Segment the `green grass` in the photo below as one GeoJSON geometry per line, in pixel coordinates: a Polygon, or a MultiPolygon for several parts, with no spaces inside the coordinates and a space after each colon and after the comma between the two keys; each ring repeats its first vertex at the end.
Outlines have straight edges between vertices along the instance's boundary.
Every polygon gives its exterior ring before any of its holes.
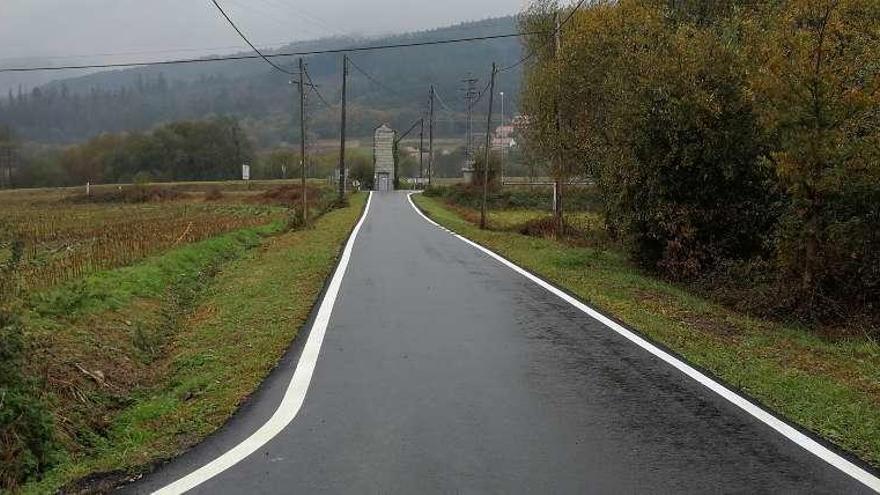
{"type": "MultiPolygon", "coordinates": [[[[317,220],[313,228],[260,238],[261,234],[277,233],[278,226],[241,232],[188,247],[135,267],[105,273],[89,278],[86,298],[74,297],[70,306],[81,321],[108,314],[143,315],[143,304],[156,303],[161,309],[153,312],[153,318],[168,319],[168,304],[157,302],[167,296],[167,283],[176,280],[203,280],[203,286],[174,291],[176,298],[189,295],[193,301],[179,305],[182,311],[171,311],[173,331],[164,336],[161,352],[149,363],[150,386],[136,389],[99,437],[91,439],[90,448],[71,453],[39,482],[25,486],[24,493],[48,493],[95,473],[123,472],[129,474],[141,472],[153,463],[177,455],[221,427],[272,370],[306,320],[326,280],[335,265],[340,249],[360,215],[367,196],[357,193],[348,208],[331,211],[317,220]],[[243,236],[250,248],[236,242],[243,250],[205,277],[206,264],[191,261],[214,257],[206,253],[228,243],[230,236],[243,236]]],[[[103,342],[109,336],[90,336],[103,342]]]]}
{"type": "MultiPolygon", "coordinates": [[[[827,340],[804,328],[756,319],[734,312],[643,273],[632,266],[621,253],[600,248],[576,247],[549,239],[526,236],[507,231],[481,231],[473,223],[439,200],[418,195],[413,199],[425,213],[439,223],[491,249],[573,293],[596,308],[619,319],[678,353],[691,363],[708,370],[727,383],[743,391],[778,413],[861,457],[875,467],[880,467],[880,347],[868,338],[827,340]]],[[[522,219],[522,212],[512,212],[508,220],[522,219]]]]}
{"type": "Polygon", "coordinates": [[[264,237],[278,233],[283,225],[280,220],[267,225],[245,229],[222,235],[157,256],[131,266],[98,273],[45,292],[40,292],[30,297],[30,304],[38,315],[76,317],[101,311],[119,309],[136,297],[159,297],[168,286],[180,280],[191,279],[215,264],[238,257],[248,250],[259,245],[264,237]]]}

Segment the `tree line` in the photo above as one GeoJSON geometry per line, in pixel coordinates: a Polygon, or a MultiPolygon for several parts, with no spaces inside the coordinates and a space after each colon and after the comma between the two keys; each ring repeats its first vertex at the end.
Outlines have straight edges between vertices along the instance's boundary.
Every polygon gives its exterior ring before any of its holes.
{"type": "MultiPolygon", "coordinates": [[[[45,148],[32,145],[9,144],[17,150],[17,166],[12,171],[12,184],[16,187],[42,187],[80,185],[87,183],[127,183],[143,178],[172,181],[187,180],[227,180],[241,177],[241,164],[253,162],[255,156],[254,145],[236,120],[229,118],[215,118],[201,121],[181,121],[160,126],[149,132],[104,133],[83,143],[61,149],[53,147],[45,148]]],[[[7,127],[5,134],[12,144],[17,142],[7,127]]]]}
{"type": "MultiPolygon", "coordinates": [[[[559,49],[549,35],[530,36],[525,47],[536,54],[526,68],[521,105],[529,120],[526,144],[557,178],[586,174],[594,178],[599,189],[609,230],[628,247],[635,261],[670,278],[689,281],[718,275],[730,283],[761,287],[763,297],[779,307],[816,320],[876,312],[880,292],[880,3],[873,0],[781,0],[777,2],[689,0],[621,0],[592,2],[574,14],[561,31],[559,49]]],[[[542,0],[522,16],[522,30],[552,32],[556,15],[566,16],[554,1],[542,0]]]]}

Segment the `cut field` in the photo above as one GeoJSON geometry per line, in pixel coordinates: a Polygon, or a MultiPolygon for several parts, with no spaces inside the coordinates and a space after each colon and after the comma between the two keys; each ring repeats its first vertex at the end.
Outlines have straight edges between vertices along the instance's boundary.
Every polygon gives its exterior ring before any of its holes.
{"type": "Polygon", "coordinates": [[[113,304],[86,304],[64,321],[64,327],[57,327],[58,318],[32,314],[31,330],[47,340],[38,356],[52,360],[49,366],[34,362],[35,372],[49,377],[48,388],[62,406],[55,409],[65,446],[63,458],[45,477],[24,487],[23,493],[49,493],[61,489],[75,493],[108,490],[150,468],[154,463],[179,454],[219,428],[256,389],[290,345],[305,322],[342,247],[364,207],[366,194],[355,194],[349,207],[330,211],[318,219],[312,228],[284,233],[270,227],[246,230],[171,251],[166,255],[128,269],[117,270],[92,277],[93,293],[112,292],[114,297],[97,297],[113,304]],[[137,281],[147,279],[146,288],[120,292],[118,287],[140,287],[137,281]]]}
{"type": "Polygon", "coordinates": [[[343,242],[363,207],[365,195],[353,195],[349,207],[336,209],[334,189],[309,184],[310,228],[303,228],[297,212],[303,195],[300,186],[281,181],[246,185],[235,183],[94,187],[88,197],[81,189],[50,189],[0,192],[0,351],[0,391],[0,488],[36,493],[103,490],[148,467],[151,462],[176,454],[220,426],[270,370],[305,320],[343,242]],[[88,475],[90,481],[72,488],[68,484],[88,475]]]}
{"type": "Polygon", "coordinates": [[[0,263],[10,257],[13,243],[20,243],[21,257],[16,273],[24,290],[41,290],[101,270],[123,266],[172,248],[196,242],[232,231],[269,224],[285,217],[284,197],[274,192],[290,186],[280,183],[255,183],[250,190],[240,183],[217,183],[211,186],[184,183],[155,186],[94,187],[90,198],[79,189],[16,191],[0,193],[0,263]]]}
{"type": "MultiPolygon", "coordinates": [[[[491,249],[572,293],[605,313],[613,316],[684,357],[689,362],[707,370],[731,386],[743,391],[777,413],[860,457],[875,467],[880,467],[880,345],[866,337],[827,338],[800,326],[758,319],[728,309],[678,287],[649,276],[632,266],[621,252],[602,243],[597,246],[577,245],[538,236],[521,235],[515,222],[535,220],[521,211],[493,212],[489,219],[496,230],[480,230],[474,222],[478,211],[451,205],[440,199],[416,195],[413,199],[425,213],[440,224],[491,249]]],[[[536,212],[537,217],[548,213],[536,212]]]]}

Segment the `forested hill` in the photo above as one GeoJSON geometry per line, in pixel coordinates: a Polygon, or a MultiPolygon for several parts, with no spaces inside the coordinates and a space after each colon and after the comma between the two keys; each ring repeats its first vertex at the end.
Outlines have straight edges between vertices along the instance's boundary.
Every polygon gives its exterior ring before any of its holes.
{"type": "MultiPolygon", "coordinates": [[[[238,117],[259,146],[270,146],[292,140],[295,108],[294,87],[288,83],[289,76],[275,71],[261,60],[244,60],[139,68],[104,72],[50,83],[25,94],[12,94],[0,100],[0,124],[9,124],[25,139],[55,143],[77,142],[104,132],[142,131],[166,122],[221,115],[238,117]]],[[[427,105],[429,84],[434,83],[444,101],[456,112],[463,112],[462,81],[469,73],[486,80],[492,62],[509,63],[518,59],[522,51],[519,38],[353,53],[355,63],[384,84],[379,86],[353,69],[350,81],[350,133],[354,136],[364,136],[380,122],[389,122],[401,128],[418,117],[427,105]]],[[[291,52],[438,40],[515,33],[518,26],[514,17],[504,17],[408,34],[357,39],[335,38],[296,43],[280,48],[277,52],[291,52]]],[[[336,108],[326,108],[315,96],[310,102],[309,132],[317,137],[337,136],[341,77],[341,54],[306,57],[310,74],[322,94],[336,108]]],[[[439,134],[454,132],[461,123],[461,115],[448,111],[438,104],[439,134]]],[[[520,81],[520,73],[505,73],[497,88],[510,95],[509,108],[513,108],[520,81]]],[[[294,69],[296,58],[275,58],[278,63],[294,69]]]]}

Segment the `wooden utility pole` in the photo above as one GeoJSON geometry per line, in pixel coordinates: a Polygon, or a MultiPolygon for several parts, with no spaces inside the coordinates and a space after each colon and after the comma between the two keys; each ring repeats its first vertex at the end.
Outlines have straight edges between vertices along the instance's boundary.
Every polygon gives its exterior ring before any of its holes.
{"type": "Polygon", "coordinates": [[[302,205],[303,223],[308,225],[308,211],[306,173],[306,140],[305,117],[305,69],[303,59],[299,58],[299,74],[300,110],[301,165],[302,205]]]}
{"type": "Polygon", "coordinates": [[[400,135],[395,131],[393,143],[394,171],[395,190],[399,189],[399,144],[404,139],[419,125],[424,126],[424,118],[420,118],[414,122],[404,133],[400,135]]]}
{"type": "Polygon", "coordinates": [[[428,174],[428,185],[432,186],[432,179],[434,171],[434,155],[433,144],[434,122],[434,109],[435,89],[433,85],[431,85],[430,90],[429,119],[429,151],[428,174]]]}
{"type": "Polygon", "coordinates": [[[559,62],[561,55],[561,28],[559,11],[557,10],[555,14],[555,35],[554,56],[557,62],[557,90],[555,106],[556,120],[555,124],[557,145],[556,148],[556,158],[554,183],[555,193],[554,211],[557,235],[562,235],[565,229],[564,216],[564,186],[563,182],[566,175],[564,171],[564,162],[565,158],[562,152],[562,129],[561,106],[561,82],[558,80],[561,75],[561,70],[559,66],[559,62]]]}
{"type": "Polygon", "coordinates": [[[420,181],[424,176],[424,165],[423,161],[424,149],[424,117],[420,121],[420,129],[419,138],[420,142],[419,149],[419,157],[420,175],[419,174],[420,181]]]}
{"type": "Polygon", "coordinates": [[[348,68],[348,59],[347,55],[343,55],[343,69],[342,92],[341,123],[340,157],[339,170],[339,201],[341,202],[345,200],[346,186],[346,131],[347,109],[347,90],[348,68]]]}
{"type": "Polygon", "coordinates": [[[487,207],[488,191],[489,173],[491,153],[491,134],[492,119],[494,99],[495,83],[497,71],[497,66],[493,61],[489,92],[489,105],[487,121],[487,125],[485,147],[485,158],[483,168],[483,191],[481,207],[480,229],[487,229],[487,207]]]}
{"type": "Polygon", "coordinates": [[[399,139],[402,139],[397,137],[397,131],[395,131],[394,134],[392,150],[393,162],[393,186],[395,191],[400,189],[399,174],[399,139]]]}

